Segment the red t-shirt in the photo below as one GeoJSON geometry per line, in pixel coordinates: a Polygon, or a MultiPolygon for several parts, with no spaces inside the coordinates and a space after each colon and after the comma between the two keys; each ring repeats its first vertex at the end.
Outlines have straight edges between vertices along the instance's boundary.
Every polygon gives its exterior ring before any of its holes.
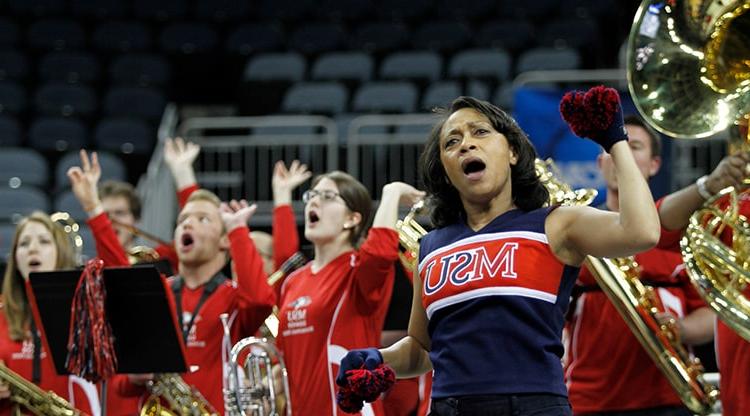
{"type": "MultiPolygon", "coordinates": [[[[40,380],[37,384],[43,391],[51,391],[70,403],[73,407],[88,414],[92,414],[92,409],[99,409],[99,401],[97,389],[95,385],[75,376],[58,376],[51,356],[47,352],[43,339],[40,356],[40,380]]],[[[8,330],[8,323],[2,306],[0,303],[0,358],[8,368],[27,380],[32,380],[34,345],[31,338],[20,341],[15,341],[10,338],[8,330]]],[[[14,407],[13,403],[9,400],[0,400],[0,416],[10,416],[14,407]]]]}
{"type": "MultiPolygon", "coordinates": [[[[295,414],[316,415],[344,415],[335,402],[336,387],[335,379],[340,361],[350,349],[378,346],[393,286],[393,263],[398,257],[398,235],[394,230],[385,228],[372,228],[360,250],[343,253],[315,274],[309,264],[289,275],[281,289],[278,346],[283,352],[290,380],[292,410],[295,414]]],[[[382,403],[377,401],[371,405],[367,404],[362,414],[383,415],[382,403]]]]}
{"type": "MultiPolygon", "coordinates": [[[[577,301],[572,320],[568,325],[569,332],[568,347],[568,362],[566,366],[566,379],[571,403],[575,412],[604,412],[608,411],[642,409],[659,406],[680,406],[681,401],[663,374],[640,344],[604,292],[600,290],[585,291],[577,301]]],[[[682,317],[705,305],[691,284],[684,270],[680,254],[656,248],[637,255],[636,260],[642,267],[641,279],[667,284],[680,284],[676,287],[659,287],[655,289],[666,309],[676,316],[682,317]]],[[[597,284],[587,268],[582,267],[578,283],[586,286],[597,284]]]]}

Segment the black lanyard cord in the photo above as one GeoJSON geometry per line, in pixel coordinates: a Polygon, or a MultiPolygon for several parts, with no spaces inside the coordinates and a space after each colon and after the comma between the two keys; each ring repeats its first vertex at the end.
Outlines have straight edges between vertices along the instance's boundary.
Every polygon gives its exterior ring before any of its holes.
{"type": "Polygon", "coordinates": [[[175,299],[177,316],[180,327],[183,333],[183,340],[187,341],[189,333],[194,324],[195,319],[201,308],[213,292],[215,292],[218,287],[227,278],[220,272],[213,276],[211,280],[204,285],[204,289],[195,308],[191,315],[190,321],[188,322],[187,326],[184,325],[181,298],[181,293],[184,282],[182,278],[178,276],[172,285],[172,289],[174,294],[175,299]]]}

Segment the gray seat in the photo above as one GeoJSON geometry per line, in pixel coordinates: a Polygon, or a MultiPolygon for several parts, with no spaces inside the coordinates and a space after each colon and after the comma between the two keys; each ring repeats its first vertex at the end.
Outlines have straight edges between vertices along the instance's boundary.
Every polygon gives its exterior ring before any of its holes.
{"type": "Polygon", "coordinates": [[[251,59],[246,66],[244,73],[244,79],[251,81],[282,80],[295,82],[303,80],[306,69],[306,61],[302,55],[293,52],[287,53],[272,53],[260,54],[251,59]]]}
{"type": "Polygon", "coordinates": [[[170,69],[167,60],[161,56],[154,54],[129,54],[116,57],[110,67],[109,71],[111,79],[115,84],[146,87],[151,86],[157,86],[166,84],[170,78],[170,69]]]}
{"type": "Polygon", "coordinates": [[[85,222],[87,218],[87,213],[84,211],[72,190],[68,189],[59,193],[55,198],[53,202],[53,211],[60,211],[69,213],[74,220],[80,224],[85,222]]]}
{"type": "Polygon", "coordinates": [[[366,53],[358,52],[333,52],[322,55],[313,65],[311,72],[311,78],[314,80],[340,80],[344,81],[349,80],[360,82],[365,82],[371,80],[373,76],[374,64],[372,57],[366,53]]]}
{"type": "Polygon", "coordinates": [[[94,113],[97,108],[96,94],[92,88],[80,85],[70,85],[59,82],[53,82],[44,85],[35,93],[35,103],[37,111],[44,115],[53,116],[88,116],[94,113]]]}
{"type": "Polygon", "coordinates": [[[346,87],[340,83],[332,82],[320,82],[318,83],[298,83],[292,86],[287,93],[282,103],[281,109],[285,112],[292,113],[335,114],[344,112],[347,106],[348,94],[346,87]]]}
{"type": "Polygon", "coordinates": [[[247,23],[238,27],[229,34],[226,41],[226,47],[228,51],[242,55],[248,55],[261,52],[268,52],[281,49],[284,41],[283,31],[279,29],[276,25],[265,23],[247,23]]]}
{"type": "Polygon", "coordinates": [[[99,24],[93,35],[93,43],[99,49],[106,51],[126,52],[137,51],[143,51],[149,49],[153,43],[151,33],[148,27],[144,23],[136,22],[113,21],[99,24]]]}
{"type": "MultiPolygon", "coordinates": [[[[116,180],[123,181],[127,179],[126,168],[122,160],[118,157],[106,151],[97,151],[99,161],[102,171],[101,181],[108,180],[116,180]]],[[[58,162],[55,168],[55,189],[64,189],[69,187],[69,180],[67,176],[68,169],[73,166],[81,166],[79,151],[72,151],[64,155],[58,162]]]]}
{"type": "Polygon", "coordinates": [[[99,21],[107,21],[107,24],[111,23],[112,19],[116,18],[120,18],[125,15],[128,7],[128,2],[124,2],[120,0],[71,0],[71,9],[74,15],[99,21]]]}
{"type": "Polygon", "coordinates": [[[6,222],[2,222],[0,225],[0,262],[6,262],[9,255],[12,249],[13,238],[15,234],[16,225],[6,222]]]}
{"type": "Polygon", "coordinates": [[[73,50],[83,48],[85,43],[85,33],[83,27],[78,23],[71,20],[53,19],[37,20],[29,27],[28,34],[28,42],[30,46],[37,49],[60,50],[73,50]]]}
{"type": "Polygon", "coordinates": [[[292,33],[289,40],[289,48],[307,55],[316,55],[325,52],[334,51],[342,48],[347,36],[341,27],[332,23],[312,23],[299,28],[292,33]]]}
{"type": "Polygon", "coordinates": [[[594,50],[601,39],[598,28],[594,22],[588,19],[574,18],[560,18],[546,23],[540,32],[538,38],[539,45],[558,48],[570,48],[582,51],[590,50],[594,50]]]}
{"type": "Polygon", "coordinates": [[[442,108],[447,108],[454,99],[463,94],[457,81],[444,81],[435,83],[428,86],[422,98],[420,106],[422,110],[430,110],[437,107],[442,108]]]}
{"type": "Polygon", "coordinates": [[[6,50],[4,51],[0,51],[0,81],[9,80],[20,80],[26,77],[28,69],[28,61],[25,55],[19,51],[11,50],[6,50]]]}
{"type": "Polygon", "coordinates": [[[448,69],[448,76],[451,78],[475,78],[490,79],[499,84],[505,82],[510,78],[512,57],[506,52],[498,50],[476,49],[463,51],[457,54],[451,59],[448,69]]]}
{"type": "Polygon", "coordinates": [[[169,53],[179,53],[183,54],[204,53],[208,52],[214,49],[218,43],[219,39],[217,34],[212,27],[207,24],[199,23],[175,23],[166,27],[161,33],[159,38],[159,42],[161,49],[169,53]]]}
{"type": "Polygon", "coordinates": [[[415,86],[409,82],[374,82],[365,84],[357,90],[353,100],[352,108],[354,112],[395,113],[407,113],[414,112],[416,108],[418,92],[415,86]]]}
{"type": "MultiPolygon", "coordinates": [[[[352,49],[362,50],[369,53],[377,54],[386,53],[401,48],[409,37],[407,28],[403,24],[395,23],[382,23],[377,22],[365,24],[358,28],[357,32],[355,33],[351,42],[352,49]]],[[[379,8],[385,8],[382,4],[379,8]]],[[[400,2],[404,4],[409,2],[400,2]]]]}
{"type": "Polygon", "coordinates": [[[228,0],[197,0],[193,8],[193,13],[195,17],[202,21],[211,20],[219,22],[234,20],[241,21],[246,20],[252,9],[251,2],[246,1],[228,0]]]}
{"type": "Polygon", "coordinates": [[[512,20],[495,20],[485,23],[474,38],[474,44],[479,47],[483,48],[504,49],[516,53],[526,49],[533,45],[535,38],[533,25],[529,22],[522,19],[514,19],[512,20]]]}
{"type": "Polygon", "coordinates": [[[13,117],[2,115],[0,115],[0,146],[19,146],[22,140],[21,126],[18,120],[13,117]]]}
{"type": "Polygon", "coordinates": [[[38,152],[29,148],[4,148],[0,154],[0,187],[9,186],[15,188],[28,185],[41,186],[46,185],[49,178],[49,170],[46,159],[38,152]]]}
{"type": "Polygon", "coordinates": [[[60,81],[70,83],[92,83],[98,80],[100,76],[100,67],[99,62],[94,55],[88,53],[76,52],[54,52],[44,56],[39,64],[39,75],[42,80],[47,81],[60,81]]]}
{"type": "Polygon", "coordinates": [[[564,70],[579,69],[581,64],[581,57],[577,50],[569,49],[558,49],[541,47],[528,50],[520,55],[517,62],[516,73],[520,73],[535,70],[564,70]]]}
{"type": "Polygon", "coordinates": [[[73,118],[53,117],[43,117],[33,121],[29,131],[29,144],[35,149],[43,151],[55,151],[62,152],[74,149],[85,147],[87,140],[87,130],[85,124],[78,120],[73,118]]]}
{"type": "Polygon", "coordinates": [[[9,188],[0,188],[0,219],[8,221],[17,222],[23,216],[27,215],[36,210],[44,212],[49,212],[51,205],[46,193],[36,188],[29,186],[15,189],[9,188]]]}
{"type": "Polygon", "coordinates": [[[161,21],[172,21],[179,20],[187,15],[188,6],[186,0],[161,0],[157,1],[149,0],[134,0],[133,5],[136,17],[161,21]]]}
{"type": "Polygon", "coordinates": [[[139,119],[117,118],[108,118],[100,121],[94,131],[94,138],[95,148],[115,152],[121,152],[125,154],[150,154],[153,150],[156,134],[148,123],[139,119]]]}
{"type": "Polygon", "coordinates": [[[10,0],[7,2],[13,15],[20,16],[46,16],[62,14],[65,10],[66,5],[66,1],[62,0],[10,0]]]}
{"type": "Polygon", "coordinates": [[[166,99],[162,93],[156,89],[140,87],[113,87],[105,96],[103,104],[105,114],[109,116],[143,118],[152,121],[160,119],[166,105],[166,99]]]}
{"type": "Polygon", "coordinates": [[[6,113],[15,114],[22,112],[27,108],[27,97],[26,92],[21,85],[13,82],[2,82],[0,85],[0,114],[6,113]]]}
{"type": "Polygon", "coordinates": [[[408,79],[434,81],[441,77],[442,69],[442,58],[437,53],[428,51],[419,51],[415,52],[397,52],[386,57],[383,62],[380,69],[380,77],[383,79],[408,79]]]}
{"type": "Polygon", "coordinates": [[[467,25],[453,20],[447,20],[443,21],[430,21],[426,22],[415,31],[412,38],[412,43],[415,48],[420,49],[426,49],[447,52],[460,50],[468,44],[472,37],[472,33],[467,25]]]}

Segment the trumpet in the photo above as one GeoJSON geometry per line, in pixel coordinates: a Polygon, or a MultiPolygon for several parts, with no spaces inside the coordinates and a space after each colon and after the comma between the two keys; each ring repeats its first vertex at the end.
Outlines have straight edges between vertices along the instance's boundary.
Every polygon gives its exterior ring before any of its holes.
{"type": "Polygon", "coordinates": [[[419,243],[421,238],[428,233],[416,219],[417,215],[424,209],[424,201],[420,200],[412,206],[410,210],[403,220],[398,220],[396,224],[396,229],[398,233],[400,246],[399,257],[403,266],[408,270],[412,271],[416,269],[418,258],[419,243]]]}

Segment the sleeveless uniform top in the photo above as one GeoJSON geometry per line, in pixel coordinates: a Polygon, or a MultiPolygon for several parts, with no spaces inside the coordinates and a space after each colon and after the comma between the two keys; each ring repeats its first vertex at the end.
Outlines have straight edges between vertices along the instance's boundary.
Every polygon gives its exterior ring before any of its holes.
{"type": "Polygon", "coordinates": [[[429,320],[428,330],[431,338],[430,357],[434,368],[433,397],[438,398],[468,395],[540,393],[567,395],[561,362],[563,347],[561,340],[564,317],[579,268],[562,264],[550,250],[544,228],[545,218],[555,207],[547,207],[531,211],[511,210],[499,216],[479,231],[473,231],[463,221],[428,233],[420,242],[419,271],[422,281],[422,302],[429,320]]]}

